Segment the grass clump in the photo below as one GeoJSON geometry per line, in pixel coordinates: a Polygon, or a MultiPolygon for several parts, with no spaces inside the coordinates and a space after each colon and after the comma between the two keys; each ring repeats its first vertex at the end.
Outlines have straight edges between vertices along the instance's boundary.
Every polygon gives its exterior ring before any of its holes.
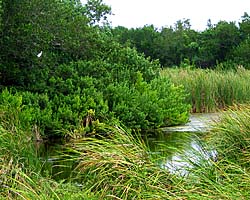
{"type": "Polygon", "coordinates": [[[73,159],[78,163],[75,169],[76,177],[83,185],[91,191],[100,195],[104,199],[167,199],[173,195],[173,187],[171,180],[171,176],[168,171],[159,167],[149,154],[149,148],[143,143],[141,139],[136,138],[122,129],[117,127],[111,129],[112,133],[109,138],[82,138],[81,140],[73,141],[68,147],[73,154],[70,159],[73,159]]]}
{"type": "MultiPolygon", "coordinates": [[[[85,138],[72,143],[69,147],[74,154],[70,159],[75,159],[78,164],[75,169],[76,177],[85,188],[104,199],[205,199],[249,199],[250,195],[249,189],[250,185],[249,147],[250,147],[249,132],[250,106],[242,106],[230,110],[222,114],[221,121],[216,123],[211,131],[204,136],[207,143],[200,148],[207,149],[215,149],[217,152],[217,158],[207,157],[207,154],[189,151],[183,162],[189,162],[191,168],[187,167],[188,173],[184,176],[170,173],[167,168],[163,169],[160,165],[157,165],[157,157],[149,153],[150,151],[140,138],[136,138],[120,128],[116,128],[111,130],[110,138],[85,138]],[[199,158],[197,164],[192,156],[196,154],[199,158]]],[[[164,160],[159,153],[158,159],[164,160]]],[[[183,149],[175,150],[183,153],[183,149]]]]}
{"type": "Polygon", "coordinates": [[[210,160],[210,165],[198,165],[190,170],[190,177],[184,181],[183,180],[182,191],[177,195],[183,198],[198,199],[249,199],[250,195],[249,189],[250,185],[250,169],[249,160],[250,156],[249,152],[250,146],[250,133],[249,128],[250,110],[250,106],[235,106],[230,109],[221,116],[221,120],[215,124],[212,130],[206,136],[207,146],[214,148],[217,152],[217,157],[216,161],[210,160]]]}
{"type": "Polygon", "coordinates": [[[250,125],[249,121],[250,117],[250,105],[241,105],[239,106],[235,106],[228,110],[222,119],[221,122],[216,125],[211,134],[210,142],[214,144],[218,149],[220,156],[224,157],[233,162],[237,161],[236,162],[245,167],[250,167],[249,163],[250,137],[250,125]]]}
{"type": "Polygon", "coordinates": [[[250,88],[249,84],[248,84],[250,76],[250,71],[246,70],[242,67],[240,67],[234,71],[211,70],[182,68],[178,69],[164,69],[162,72],[162,76],[168,76],[172,82],[177,85],[183,85],[186,91],[189,95],[186,100],[192,105],[192,112],[213,112],[219,109],[223,109],[234,104],[246,103],[250,101],[250,96],[248,92],[250,88]]]}
{"type": "Polygon", "coordinates": [[[37,200],[60,199],[99,199],[89,194],[80,190],[82,189],[73,184],[65,184],[63,180],[61,182],[57,182],[50,177],[52,176],[42,176],[42,169],[44,162],[37,154],[37,150],[35,147],[35,140],[31,125],[28,120],[29,116],[27,110],[22,111],[21,96],[17,95],[13,96],[9,96],[8,102],[7,100],[0,105],[0,199],[31,199],[37,200]]]}

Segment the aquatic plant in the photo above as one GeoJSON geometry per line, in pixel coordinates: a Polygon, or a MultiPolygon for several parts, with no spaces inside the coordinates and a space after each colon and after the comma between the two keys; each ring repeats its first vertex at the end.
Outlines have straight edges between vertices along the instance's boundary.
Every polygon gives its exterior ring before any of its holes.
{"type": "Polygon", "coordinates": [[[234,71],[233,70],[229,71],[202,69],[164,69],[162,72],[162,76],[168,76],[172,82],[177,85],[183,85],[185,90],[189,95],[185,100],[192,105],[192,112],[213,112],[219,109],[224,109],[234,104],[245,103],[249,102],[250,98],[249,91],[250,87],[248,83],[250,76],[250,71],[245,69],[241,67],[234,71]]]}
{"type": "Polygon", "coordinates": [[[148,147],[145,144],[139,137],[137,138],[120,127],[109,128],[112,133],[109,138],[97,137],[99,138],[83,138],[79,140],[72,141],[67,145],[69,152],[69,158],[74,160],[78,163],[74,171],[77,181],[90,191],[100,194],[103,199],[136,199],[157,198],[155,199],[168,198],[171,196],[173,186],[171,182],[171,176],[167,170],[162,169],[150,155],[148,147]]]}
{"type": "Polygon", "coordinates": [[[215,161],[211,160],[209,165],[203,165],[202,163],[193,168],[189,171],[190,175],[189,178],[182,182],[183,190],[181,190],[178,196],[183,198],[198,199],[247,199],[250,197],[250,193],[248,189],[250,186],[250,167],[249,163],[250,153],[249,155],[250,142],[249,138],[250,134],[250,123],[249,125],[250,117],[250,106],[233,106],[221,115],[221,120],[215,124],[212,130],[206,134],[205,139],[207,143],[206,147],[216,149],[217,153],[217,157],[215,161]]]}

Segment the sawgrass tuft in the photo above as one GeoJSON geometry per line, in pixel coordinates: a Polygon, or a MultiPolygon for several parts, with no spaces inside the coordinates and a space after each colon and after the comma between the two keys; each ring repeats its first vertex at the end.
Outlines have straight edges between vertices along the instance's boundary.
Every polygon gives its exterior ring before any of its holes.
{"type": "Polygon", "coordinates": [[[185,90],[189,95],[186,102],[192,104],[192,112],[214,112],[220,109],[224,109],[235,104],[239,104],[246,103],[250,102],[250,93],[248,92],[250,89],[249,81],[250,77],[250,71],[245,69],[241,67],[234,71],[226,71],[205,69],[185,69],[181,68],[171,69],[164,69],[161,74],[162,76],[166,76],[170,78],[172,82],[176,85],[183,85],[185,90]]]}

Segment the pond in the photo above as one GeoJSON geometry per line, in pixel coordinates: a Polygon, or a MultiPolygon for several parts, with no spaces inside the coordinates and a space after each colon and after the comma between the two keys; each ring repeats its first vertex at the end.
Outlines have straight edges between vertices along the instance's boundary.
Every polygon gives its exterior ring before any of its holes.
{"type": "Polygon", "coordinates": [[[220,116],[220,114],[218,113],[195,113],[197,114],[192,114],[189,119],[189,121],[187,124],[179,126],[167,127],[162,129],[164,133],[165,132],[205,132],[210,130],[212,123],[213,123],[219,120],[220,116]]]}
{"type": "Polygon", "coordinates": [[[161,167],[166,169],[173,173],[183,176],[189,175],[189,170],[198,165],[210,165],[214,161],[216,161],[218,155],[215,149],[209,149],[209,148],[202,139],[205,132],[209,131],[213,123],[219,120],[220,116],[218,113],[206,113],[204,114],[195,114],[191,115],[190,120],[187,124],[181,126],[169,127],[163,128],[162,131],[153,134],[147,138],[147,142],[150,147],[152,154],[161,154],[161,159],[163,153],[164,160],[160,159],[159,163],[161,167]]]}
{"type": "MultiPolygon", "coordinates": [[[[202,135],[211,128],[211,124],[215,121],[219,120],[219,114],[215,113],[208,114],[197,114],[191,115],[190,120],[187,124],[181,126],[161,128],[161,130],[147,135],[144,139],[150,148],[150,154],[157,159],[157,157],[161,158],[157,162],[161,167],[173,173],[183,176],[189,175],[189,171],[194,165],[201,164],[210,165],[212,160],[216,160],[217,156],[216,150],[212,149],[208,149],[201,139],[202,135]]],[[[50,173],[56,180],[67,179],[70,175],[70,173],[74,165],[71,161],[66,161],[57,155],[61,155],[61,149],[64,141],[59,141],[48,144],[42,144],[39,150],[39,154],[44,161],[44,173],[50,173]],[[57,145],[53,144],[57,143],[57,145]]]]}
{"type": "Polygon", "coordinates": [[[189,175],[189,171],[195,166],[208,165],[212,164],[213,161],[216,161],[218,155],[215,149],[209,148],[203,140],[204,133],[198,132],[183,132],[180,131],[176,132],[160,132],[153,136],[155,137],[148,137],[147,140],[151,150],[151,155],[157,160],[158,156],[158,164],[163,168],[169,170],[170,173],[177,174],[183,176],[189,175]]]}

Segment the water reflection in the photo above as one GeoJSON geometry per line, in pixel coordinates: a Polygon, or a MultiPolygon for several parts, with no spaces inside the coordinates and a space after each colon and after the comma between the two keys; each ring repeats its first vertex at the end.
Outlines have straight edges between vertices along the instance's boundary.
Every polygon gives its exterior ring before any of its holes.
{"type": "Polygon", "coordinates": [[[64,143],[65,144],[66,144],[66,140],[51,140],[40,144],[38,149],[37,150],[37,155],[41,160],[43,164],[42,167],[42,174],[50,175],[53,179],[58,180],[64,180],[68,179],[71,175],[72,169],[74,168],[75,164],[72,160],[68,159],[65,153],[64,143]]]}
{"type": "Polygon", "coordinates": [[[168,127],[162,129],[158,132],[155,132],[151,134],[147,134],[146,138],[145,138],[152,153],[151,154],[154,158],[158,160],[158,164],[162,167],[170,171],[170,173],[178,174],[182,176],[188,175],[190,170],[191,170],[196,166],[206,166],[211,165],[213,161],[216,161],[217,157],[217,151],[213,149],[209,149],[205,142],[202,138],[211,128],[212,124],[220,119],[220,113],[204,113],[202,114],[192,114],[188,123],[182,126],[168,127]]]}
{"type": "Polygon", "coordinates": [[[194,132],[174,132],[170,133],[158,132],[157,134],[147,137],[146,141],[147,141],[151,151],[151,156],[154,157],[162,168],[169,170],[170,173],[177,174],[183,176],[187,176],[192,169],[197,166],[201,167],[205,167],[211,165],[217,158],[217,152],[213,149],[209,149],[202,139],[202,133],[194,132]]]}
{"type": "Polygon", "coordinates": [[[220,113],[195,113],[197,114],[192,114],[189,119],[189,122],[184,125],[179,126],[167,127],[162,129],[162,131],[167,132],[206,132],[210,130],[213,123],[219,120],[220,118],[220,113]]]}
{"type": "Polygon", "coordinates": [[[203,147],[196,141],[192,141],[189,148],[184,150],[182,153],[178,152],[177,154],[172,156],[171,158],[166,160],[162,162],[161,167],[167,169],[172,173],[177,174],[183,176],[187,176],[193,168],[197,166],[201,167],[205,167],[209,165],[212,165],[213,162],[217,160],[217,151],[215,150],[208,150],[203,147]]]}

